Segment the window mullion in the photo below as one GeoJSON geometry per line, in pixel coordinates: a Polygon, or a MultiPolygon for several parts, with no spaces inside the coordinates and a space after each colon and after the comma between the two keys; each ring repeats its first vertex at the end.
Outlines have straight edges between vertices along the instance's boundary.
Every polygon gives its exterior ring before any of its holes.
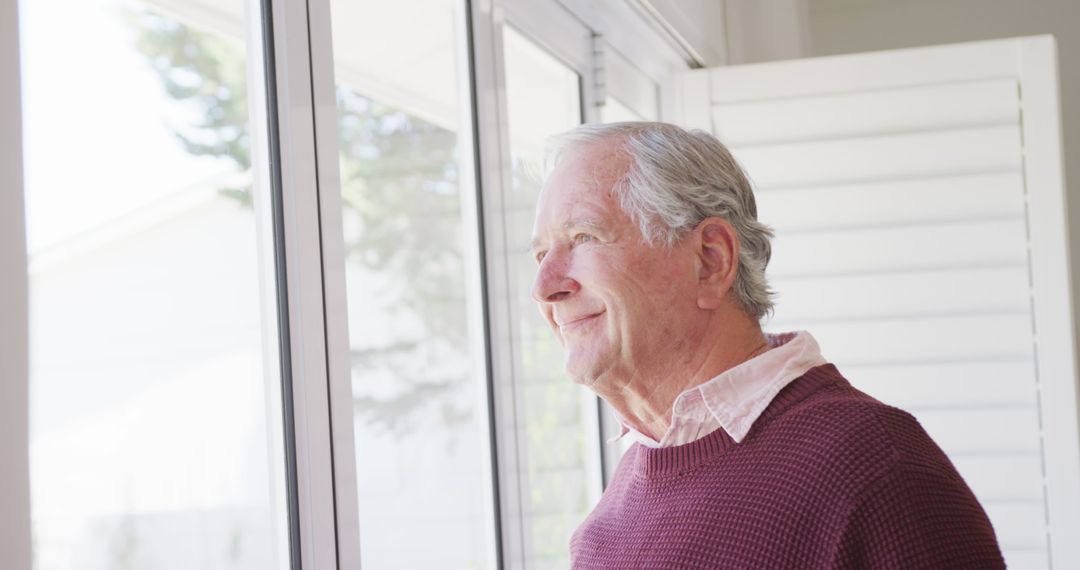
{"type": "Polygon", "coordinates": [[[31,563],[29,464],[27,444],[29,440],[28,406],[29,378],[28,329],[28,294],[22,148],[22,115],[20,101],[20,59],[18,2],[0,2],[0,37],[3,44],[0,48],[0,120],[5,136],[0,155],[0,186],[6,190],[0,193],[0,261],[3,275],[0,285],[0,338],[4,347],[4,356],[0,361],[0,416],[3,427],[0,431],[0,448],[3,452],[5,467],[0,478],[0,503],[5,505],[0,520],[0,551],[5,552],[5,562],[15,568],[29,568],[31,563]]]}
{"type": "Polygon", "coordinates": [[[509,292],[511,282],[507,251],[507,225],[505,200],[509,191],[511,178],[502,43],[503,15],[491,2],[469,2],[471,69],[477,186],[481,191],[480,209],[486,244],[484,253],[489,362],[495,464],[493,468],[498,491],[494,519],[498,525],[500,558],[498,568],[525,568],[525,550],[526,522],[522,495],[528,487],[522,449],[517,438],[519,424],[515,377],[513,334],[514,317],[509,292]]]}
{"type": "Polygon", "coordinates": [[[268,151],[277,203],[274,211],[277,252],[278,298],[282,308],[282,350],[285,420],[288,469],[294,516],[290,517],[294,570],[335,570],[339,567],[330,414],[327,319],[324,275],[323,225],[320,219],[320,182],[327,184],[316,155],[316,94],[322,94],[314,82],[313,65],[318,66],[310,36],[307,3],[264,1],[261,6],[262,17],[267,19],[264,48],[267,55],[267,80],[264,84],[268,92],[270,133],[268,151]]]}

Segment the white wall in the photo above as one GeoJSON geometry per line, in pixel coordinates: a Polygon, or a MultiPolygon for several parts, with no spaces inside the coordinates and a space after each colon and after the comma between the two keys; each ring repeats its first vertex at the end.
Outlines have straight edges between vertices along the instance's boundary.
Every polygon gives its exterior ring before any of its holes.
{"type": "Polygon", "coordinates": [[[808,54],[809,36],[807,0],[635,0],[650,7],[651,15],[663,21],[695,54],[701,65],[708,67],[803,57],[808,54]]]}
{"type": "MultiPolygon", "coordinates": [[[[810,52],[815,56],[1051,33],[1057,38],[1061,93],[1066,177],[1069,220],[1080,224],[1080,0],[809,0],[810,52]]],[[[1074,229],[1070,238],[1072,269],[1073,299],[1080,299],[1080,229],[1074,229]]]]}
{"type": "Polygon", "coordinates": [[[651,16],[661,19],[667,27],[677,34],[687,46],[695,52],[700,64],[709,67],[724,65],[728,60],[726,40],[724,29],[724,18],[725,0],[681,0],[674,2],[667,0],[638,0],[650,8],[651,16]]]}
{"type": "Polygon", "coordinates": [[[799,58],[809,55],[808,0],[724,0],[724,33],[727,41],[728,65],[799,58]]]}
{"type": "Polygon", "coordinates": [[[20,96],[18,76],[19,54],[17,0],[0,0],[0,130],[4,135],[0,140],[0,461],[4,465],[0,472],[0,551],[5,569],[29,569],[31,564],[29,516],[28,423],[27,289],[23,214],[20,96]]]}

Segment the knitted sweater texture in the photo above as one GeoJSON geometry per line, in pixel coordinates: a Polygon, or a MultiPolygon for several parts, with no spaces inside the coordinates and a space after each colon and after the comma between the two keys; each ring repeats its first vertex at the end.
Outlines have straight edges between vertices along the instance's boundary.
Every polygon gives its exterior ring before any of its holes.
{"type": "Polygon", "coordinates": [[[1005,567],[993,529],[981,506],[945,455],[911,415],[881,403],[852,387],[831,364],[814,368],[781,390],[741,443],[735,443],[722,428],[686,445],[654,449],[635,444],[624,456],[600,502],[571,538],[571,552],[574,569],[851,569],[900,568],[992,569],[1005,567]]]}

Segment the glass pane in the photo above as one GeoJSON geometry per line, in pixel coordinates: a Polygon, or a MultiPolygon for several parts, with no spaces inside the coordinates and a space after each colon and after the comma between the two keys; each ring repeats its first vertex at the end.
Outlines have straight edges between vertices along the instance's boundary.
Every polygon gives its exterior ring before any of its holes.
{"type": "Polygon", "coordinates": [[[646,119],[615,98],[609,96],[605,98],[605,103],[601,110],[602,118],[603,122],[608,123],[634,121],[644,121],[646,119]]]}
{"type": "Polygon", "coordinates": [[[658,121],[659,101],[659,93],[658,86],[648,75],[641,71],[633,61],[623,55],[612,46],[606,45],[604,51],[604,70],[607,96],[601,110],[602,121],[608,123],[630,121],[658,121]]]}
{"type": "Polygon", "coordinates": [[[31,453],[35,569],[267,569],[287,567],[286,517],[281,477],[280,385],[275,366],[276,322],[262,311],[257,222],[252,205],[267,189],[253,187],[249,142],[248,102],[246,76],[252,50],[245,47],[244,4],[239,0],[214,2],[214,11],[196,0],[168,2],[168,12],[155,4],[118,0],[37,0],[21,2],[27,211],[31,290],[31,453]]]}
{"type": "MultiPolygon", "coordinates": [[[[595,397],[582,387],[572,384],[563,373],[563,351],[537,310],[529,290],[537,267],[527,254],[511,258],[513,315],[522,315],[515,332],[520,404],[525,416],[525,433],[519,439],[527,460],[527,552],[529,568],[564,569],[569,567],[569,537],[590,508],[589,487],[590,470],[586,461],[585,424],[596,405],[595,397]]],[[[579,75],[511,28],[505,28],[504,37],[508,118],[513,164],[513,190],[508,202],[508,238],[516,247],[512,251],[525,251],[530,240],[534,208],[540,188],[537,174],[547,136],[578,126],[581,120],[579,75]]]]}
{"type": "Polygon", "coordinates": [[[494,536],[490,505],[492,493],[486,420],[486,383],[484,362],[473,357],[483,341],[481,328],[470,326],[470,316],[480,314],[466,291],[466,280],[477,273],[479,250],[466,223],[476,215],[467,209],[476,192],[472,185],[467,86],[468,71],[464,53],[464,0],[351,1],[332,2],[334,47],[348,303],[362,564],[365,569],[493,568],[494,536]]]}

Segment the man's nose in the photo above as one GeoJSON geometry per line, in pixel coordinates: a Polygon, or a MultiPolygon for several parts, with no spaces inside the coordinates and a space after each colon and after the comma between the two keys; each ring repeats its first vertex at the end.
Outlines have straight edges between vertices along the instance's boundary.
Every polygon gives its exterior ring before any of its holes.
{"type": "Polygon", "coordinates": [[[554,252],[549,252],[540,263],[532,290],[532,295],[535,301],[542,304],[558,302],[568,297],[580,289],[579,283],[568,275],[567,258],[554,252]]]}

